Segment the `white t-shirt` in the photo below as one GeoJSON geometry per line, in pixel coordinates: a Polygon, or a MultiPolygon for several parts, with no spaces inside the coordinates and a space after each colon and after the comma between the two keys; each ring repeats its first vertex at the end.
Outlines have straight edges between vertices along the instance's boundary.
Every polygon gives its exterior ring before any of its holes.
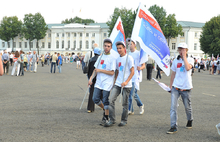
{"type": "MultiPolygon", "coordinates": [[[[117,65],[116,69],[118,70],[118,74],[117,79],[115,85],[119,86],[120,87],[121,87],[121,83],[125,82],[128,78],[131,72],[130,70],[133,66],[134,68],[134,61],[132,57],[133,56],[128,55],[128,59],[125,72],[125,78],[124,75],[124,71],[126,62],[127,54],[126,55],[122,57],[118,57],[116,61],[116,65],[117,65]],[[124,80],[123,82],[123,78],[124,76],[124,80]]],[[[132,87],[132,78],[125,87],[126,88],[132,87]]]]}
{"type": "MultiPolygon", "coordinates": [[[[173,86],[180,89],[185,89],[189,90],[189,89],[193,88],[192,83],[192,76],[191,78],[192,69],[191,69],[188,71],[186,70],[184,65],[184,61],[180,58],[179,60],[175,59],[172,64],[172,68],[171,66],[172,71],[176,72],[176,73],[173,84],[172,86],[173,86]]],[[[189,64],[193,66],[194,62],[193,58],[189,57],[188,56],[187,60],[189,64]]]]}
{"type": "MultiPolygon", "coordinates": [[[[116,67],[116,59],[110,55],[107,55],[103,54],[102,58],[101,56],[98,58],[95,64],[94,65],[95,68],[100,69],[106,70],[109,71],[113,71],[111,70],[115,71],[116,67]],[[100,58],[100,57],[101,57],[101,61],[100,58]],[[98,68],[97,66],[98,64],[98,68]]],[[[101,72],[97,73],[96,81],[95,86],[97,88],[102,89],[100,90],[110,91],[112,88],[114,81],[114,75],[108,75],[104,73],[99,73],[101,72]]]]}

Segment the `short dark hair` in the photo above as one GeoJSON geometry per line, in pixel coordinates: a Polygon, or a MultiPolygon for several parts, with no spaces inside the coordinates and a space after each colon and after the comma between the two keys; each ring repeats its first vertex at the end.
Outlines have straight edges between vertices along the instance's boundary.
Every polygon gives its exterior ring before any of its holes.
{"type": "Polygon", "coordinates": [[[115,46],[122,45],[123,47],[124,48],[126,47],[121,43],[119,43],[115,46]]]}
{"type": "Polygon", "coordinates": [[[110,43],[112,48],[112,41],[110,39],[106,39],[105,38],[104,43],[110,43]]]}

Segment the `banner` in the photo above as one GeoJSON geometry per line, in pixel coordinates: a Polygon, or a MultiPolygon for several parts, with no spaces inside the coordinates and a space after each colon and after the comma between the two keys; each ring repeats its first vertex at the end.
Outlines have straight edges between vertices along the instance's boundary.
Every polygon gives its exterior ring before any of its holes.
{"type": "Polygon", "coordinates": [[[136,17],[135,22],[132,33],[132,37],[131,38],[139,42],[141,48],[148,54],[153,58],[160,68],[164,71],[167,76],[169,76],[170,72],[170,53],[165,36],[164,36],[162,31],[159,25],[156,20],[150,12],[143,6],[145,5],[140,4],[139,7],[136,17]]]}
{"type": "Polygon", "coordinates": [[[110,51],[113,56],[117,59],[119,56],[118,51],[117,53],[117,48],[115,44],[117,41],[124,41],[122,42],[126,43],[125,39],[125,35],[122,23],[120,16],[119,16],[115,25],[110,36],[110,40],[111,39],[113,44],[112,47],[111,51],[110,51]]]}

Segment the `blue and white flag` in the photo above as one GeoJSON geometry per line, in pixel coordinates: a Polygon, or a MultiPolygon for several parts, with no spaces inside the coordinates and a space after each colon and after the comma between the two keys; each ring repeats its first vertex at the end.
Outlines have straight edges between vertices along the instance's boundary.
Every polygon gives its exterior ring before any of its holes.
{"type": "Polygon", "coordinates": [[[136,17],[135,22],[132,33],[132,37],[131,38],[139,42],[141,48],[154,59],[160,68],[164,71],[167,76],[169,76],[170,72],[170,53],[165,36],[164,36],[162,31],[159,25],[156,20],[150,12],[143,6],[145,5],[140,4],[139,7],[136,17]]]}
{"type": "Polygon", "coordinates": [[[124,30],[123,27],[122,22],[120,16],[119,16],[115,25],[110,36],[111,41],[112,39],[113,46],[112,44],[111,54],[112,55],[117,59],[119,56],[118,51],[117,53],[117,48],[115,44],[117,41],[124,41],[122,42],[126,43],[125,38],[124,30]]]}

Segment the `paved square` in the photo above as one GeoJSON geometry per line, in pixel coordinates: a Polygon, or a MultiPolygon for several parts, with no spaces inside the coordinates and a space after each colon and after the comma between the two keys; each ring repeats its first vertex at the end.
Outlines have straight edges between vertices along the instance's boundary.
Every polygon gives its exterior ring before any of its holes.
{"type": "MultiPolygon", "coordinates": [[[[164,91],[153,81],[146,81],[146,70],[144,70],[143,81],[141,84],[141,89],[138,93],[145,106],[145,114],[139,115],[139,110],[134,101],[134,106],[135,114],[128,117],[128,125],[120,128],[117,125],[120,121],[122,106],[117,99],[116,110],[116,125],[112,127],[106,128],[99,125],[102,115],[101,109],[97,107],[94,113],[87,113],[87,97],[81,111],[79,109],[87,87],[87,76],[83,74],[81,69],[76,69],[76,64],[63,64],[61,74],[57,73],[53,74],[49,73],[51,67],[38,65],[38,73],[25,72],[25,76],[21,77],[6,75],[0,77],[1,81],[0,106],[0,141],[26,142],[37,141],[51,141],[56,142],[65,141],[74,142],[91,141],[95,142],[100,141],[113,141],[117,142],[126,141],[136,142],[155,141],[161,142],[174,141],[185,141],[189,142],[202,141],[220,141],[220,137],[216,130],[215,125],[220,123],[220,94],[219,96],[220,88],[219,84],[220,80],[220,75],[210,75],[206,70],[201,73],[196,72],[193,76],[193,80],[192,103],[194,120],[192,129],[186,129],[185,126],[187,121],[184,108],[182,102],[179,102],[178,113],[178,133],[171,135],[165,133],[170,127],[170,118],[169,114],[170,106],[170,94],[164,91]]],[[[163,74],[161,81],[169,85],[170,76],[168,77],[163,74]]],[[[153,77],[156,77],[156,72],[153,72],[153,77]]],[[[10,65],[10,74],[12,68],[10,65]]]]}

